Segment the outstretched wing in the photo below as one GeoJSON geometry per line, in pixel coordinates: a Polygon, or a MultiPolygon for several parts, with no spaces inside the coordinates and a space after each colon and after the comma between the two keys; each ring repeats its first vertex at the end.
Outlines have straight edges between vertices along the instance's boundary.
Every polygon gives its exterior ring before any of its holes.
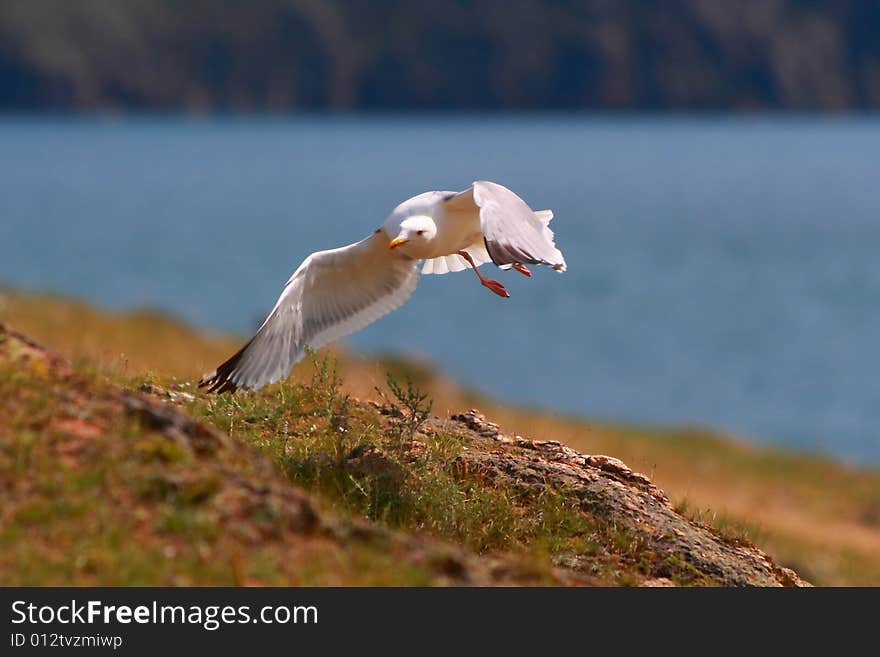
{"type": "Polygon", "coordinates": [[[483,235],[485,248],[492,261],[499,266],[509,266],[513,264],[531,264],[552,266],[556,271],[566,271],[566,265],[563,255],[555,245],[553,232],[548,226],[553,213],[547,210],[536,213],[516,194],[502,185],[487,181],[477,181],[468,189],[444,201],[444,209],[449,214],[479,212],[479,224],[483,235]]]}
{"type": "Polygon", "coordinates": [[[401,306],[413,293],[418,281],[418,262],[387,248],[388,239],[378,231],[366,239],[345,247],[311,254],[292,275],[271,312],[253,338],[232,357],[202,378],[199,385],[213,392],[234,391],[239,388],[256,389],[287,376],[292,366],[302,358],[307,348],[317,349],[339,338],[362,328],[401,306]]]}

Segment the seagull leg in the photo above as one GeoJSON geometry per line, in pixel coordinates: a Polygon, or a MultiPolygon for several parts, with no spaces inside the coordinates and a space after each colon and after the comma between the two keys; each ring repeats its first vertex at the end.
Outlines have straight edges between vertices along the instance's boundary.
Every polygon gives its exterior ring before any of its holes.
{"type": "Polygon", "coordinates": [[[507,299],[510,295],[504,286],[498,281],[486,278],[480,273],[471,256],[465,251],[463,250],[458,252],[471,266],[483,286],[487,288],[497,295],[507,299]]]}
{"type": "Polygon", "coordinates": [[[519,263],[513,263],[512,268],[525,276],[531,277],[531,271],[523,265],[519,263]]]}

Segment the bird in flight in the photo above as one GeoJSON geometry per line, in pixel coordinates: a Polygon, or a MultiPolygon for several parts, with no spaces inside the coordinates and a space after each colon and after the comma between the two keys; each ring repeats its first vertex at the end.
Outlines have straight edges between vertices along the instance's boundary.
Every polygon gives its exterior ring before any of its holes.
{"type": "Polygon", "coordinates": [[[482,285],[500,297],[510,297],[502,283],[485,277],[477,267],[490,262],[502,269],[513,269],[530,278],[529,265],[546,265],[561,273],[567,266],[548,225],[554,214],[549,210],[534,212],[517,194],[497,183],[479,180],[462,192],[432,191],[420,194],[398,205],[379,229],[365,239],[350,245],[310,254],[289,278],[277,302],[255,335],[235,354],[201,379],[199,386],[218,393],[243,389],[256,389],[287,376],[293,365],[305,355],[307,349],[316,349],[364,327],[401,306],[415,290],[421,268],[422,274],[443,274],[472,268],[482,285]]]}

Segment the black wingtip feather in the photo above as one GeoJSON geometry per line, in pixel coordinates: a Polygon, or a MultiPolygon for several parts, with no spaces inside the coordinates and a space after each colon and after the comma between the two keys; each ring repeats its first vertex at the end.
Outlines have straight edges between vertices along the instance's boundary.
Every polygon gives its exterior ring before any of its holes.
{"type": "Polygon", "coordinates": [[[212,372],[201,379],[198,385],[199,388],[207,388],[207,393],[212,393],[221,394],[227,392],[235,393],[240,387],[231,378],[242,357],[250,342],[249,342],[240,349],[240,350],[219,366],[212,372]]]}

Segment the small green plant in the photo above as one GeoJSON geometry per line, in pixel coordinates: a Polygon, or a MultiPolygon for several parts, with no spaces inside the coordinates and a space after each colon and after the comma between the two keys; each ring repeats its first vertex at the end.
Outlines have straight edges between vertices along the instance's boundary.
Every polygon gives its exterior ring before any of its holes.
{"type": "Polygon", "coordinates": [[[313,360],[314,368],[310,384],[310,388],[318,405],[318,412],[329,420],[333,414],[334,407],[338,405],[341,394],[342,379],[339,373],[337,360],[331,356],[326,355],[319,358],[315,356],[313,360]]]}
{"type": "Polygon", "coordinates": [[[331,410],[329,418],[329,431],[334,440],[336,461],[340,465],[344,464],[349,452],[349,446],[350,420],[349,416],[350,408],[350,399],[348,395],[338,397],[336,405],[331,410]]]}
{"type": "Polygon", "coordinates": [[[315,404],[315,415],[326,419],[329,433],[333,440],[335,459],[338,464],[342,464],[348,451],[348,443],[350,403],[349,395],[341,393],[342,379],[339,373],[337,360],[331,356],[325,356],[314,359],[314,369],[310,385],[315,404]]]}
{"type": "Polygon", "coordinates": [[[422,392],[414,386],[411,379],[407,377],[405,386],[400,384],[391,373],[386,372],[386,382],[395,400],[391,400],[381,389],[376,388],[377,393],[390,408],[392,420],[390,430],[391,436],[398,445],[407,446],[411,444],[415,435],[421,428],[430,415],[433,403],[428,394],[422,392]]]}

